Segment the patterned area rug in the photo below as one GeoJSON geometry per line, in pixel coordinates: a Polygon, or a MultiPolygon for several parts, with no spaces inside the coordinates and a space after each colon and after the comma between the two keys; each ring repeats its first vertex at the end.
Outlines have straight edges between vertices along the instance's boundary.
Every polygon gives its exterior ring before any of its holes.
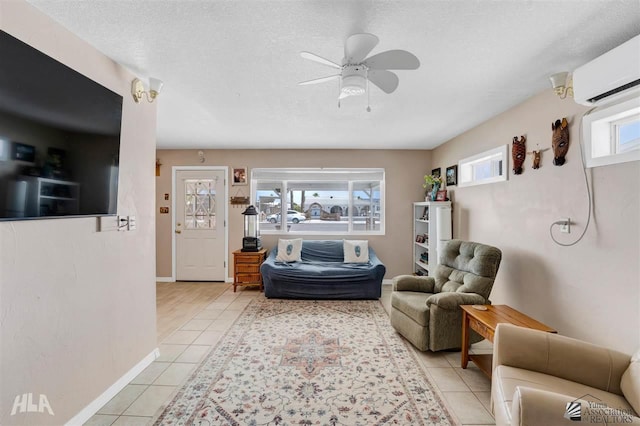
{"type": "Polygon", "coordinates": [[[324,301],[274,300],[261,298],[252,302],[155,421],[159,425],[374,425],[390,424],[411,425],[448,425],[456,423],[429,382],[413,353],[390,326],[388,316],[379,301],[324,301]]]}

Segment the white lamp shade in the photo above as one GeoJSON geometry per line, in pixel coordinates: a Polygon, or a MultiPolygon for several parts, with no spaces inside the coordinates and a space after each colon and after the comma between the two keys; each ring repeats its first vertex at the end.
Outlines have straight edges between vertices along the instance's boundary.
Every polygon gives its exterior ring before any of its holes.
{"type": "Polygon", "coordinates": [[[163,81],[155,78],[150,78],[149,81],[149,85],[150,91],[154,91],[159,94],[163,86],[163,81]]]}
{"type": "Polygon", "coordinates": [[[558,88],[562,88],[566,86],[567,76],[568,76],[568,72],[561,72],[551,75],[550,80],[553,88],[555,89],[558,88]]]}

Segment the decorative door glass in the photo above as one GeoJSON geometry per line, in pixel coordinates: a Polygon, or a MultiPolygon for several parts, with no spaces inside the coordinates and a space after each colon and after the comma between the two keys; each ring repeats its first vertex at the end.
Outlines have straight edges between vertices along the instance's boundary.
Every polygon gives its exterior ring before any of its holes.
{"type": "Polygon", "coordinates": [[[185,225],[185,229],[207,229],[209,230],[216,229],[216,192],[215,187],[217,179],[185,179],[185,213],[184,217],[185,225]]]}

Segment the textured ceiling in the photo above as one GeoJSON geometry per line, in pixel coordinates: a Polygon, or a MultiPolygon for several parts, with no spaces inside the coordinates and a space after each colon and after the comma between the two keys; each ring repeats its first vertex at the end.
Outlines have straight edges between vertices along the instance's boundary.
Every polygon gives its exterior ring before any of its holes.
{"type": "Polygon", "coordinates": [[[158,148],[291,148],[428,149],[438,145],[549,87],[548,76],[558,71],[571,70],[640,33],[640,1],[620,1],[357,1],[339,0],[333,1],[151,0],[27,0],[111,58],[129,68],[141,78],[156,77],[166,82],[158,101],[158,148]],[[401,83],[396,91],[389,95],[372,86],[370,93],[371,112],[366,112],[366,96],[346,98],[337,108],[338,82],[298,87],[298,82],[334,74],[334,70],[298,56],[303,49],[340,63],[346,38],[356,32],[371,32],[381,39],[373,54],[392,49],[409,50],[419,58],[422,67],[413,71],[397,71],[401,83]]]}

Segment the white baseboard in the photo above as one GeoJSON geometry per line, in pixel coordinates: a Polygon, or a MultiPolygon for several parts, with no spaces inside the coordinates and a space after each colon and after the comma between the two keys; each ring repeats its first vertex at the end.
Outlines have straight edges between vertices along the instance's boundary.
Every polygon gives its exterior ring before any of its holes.
{"type": "Polygon", "coordinates": [[[77,426],[82,425],[87,421],[110,400],[126,386],[141,372],[155,360],[160,356],[159,348],[155,348],[151,353],[146,356],[137,364],[99,396],[71,419],[64,425],[69,426],[77,426]]]}
{"type": "Polygon", "coordinates": [[[383,279],[382,284],[383,285],[391,285],[393,284],[393,280],[391,279],[383,279]]]}
{"type": "Polygon", "coordinates": [[[226,283],[233,283],[234,281],[234,279],[232,278],[227,277],[225,280],[226,283]]]}
{"type": "Polygon", "coordinates": [[[171,277],[156,277],[156,282],[175,282],[175,280],[171,277]]]}

